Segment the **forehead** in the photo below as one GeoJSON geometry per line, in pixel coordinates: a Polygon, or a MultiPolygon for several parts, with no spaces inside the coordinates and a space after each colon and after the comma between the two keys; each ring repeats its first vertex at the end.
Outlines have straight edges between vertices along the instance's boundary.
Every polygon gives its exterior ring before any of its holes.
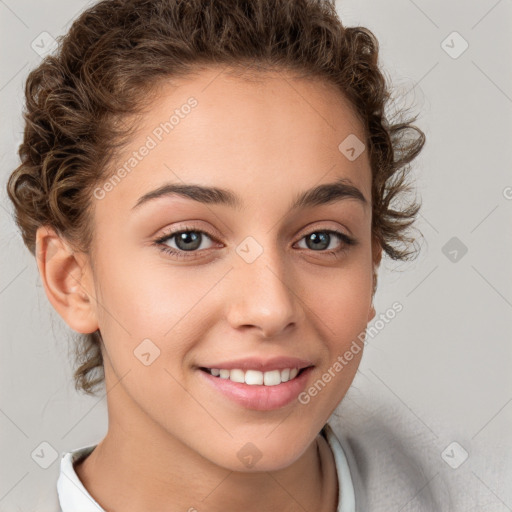
{"type": "Polygon", "coordinates": [[[347,158],[346,146],[354,141],[365,142],[364,130],[351,104],[333,84],[318,78],[299,78],[290,72],[280,71],[240,73],[223,67],[210,67],[199,70],[188,76],[161,82],[144,114],[138,118],[136,132],[130,143],[118,157],[112,171],[127,163],[140,148],[152,146],[129,170],[129,175],[116,187],[115,194],[134,205],[142,194],[166,182],[184,182],[235,189],[249,201],[281,191],[285,200],[306,188],[341,177],[348,178],[371,201],[371,174],[366,150],[356,159],[347,158]]]}

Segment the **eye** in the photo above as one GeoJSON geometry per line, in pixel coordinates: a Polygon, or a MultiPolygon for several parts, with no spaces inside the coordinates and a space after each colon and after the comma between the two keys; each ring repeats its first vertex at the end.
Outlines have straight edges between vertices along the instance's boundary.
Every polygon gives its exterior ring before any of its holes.
{"type": "Polygon", "coordinates": [[[334,230],[316,230],[304,236],[301,240],[306,240],[306,249],[311,249],[315,252],[325,252],[331,255],[336,255],[341,252],[346,251],[352,246],[356,245],[357,241],[351,237],[340,231],[334,230]],[[337,240],[339,244],[335,244],[335,248],[330,247],[332,242],[337,240]]]}
{"type": "MultiPolygon", "coordinates": [[[[203,243],[206,240],[213,240],[217,241],[215,237],[207,232],[197,229],[186,227],[167,233],[153,242],[161,251],[177,258],[194,258],[199,251],[211,248],[211,246],[205,247],[203,243]]],[[[340,231],[334,230],[316,230],[304,236],[299,242],[306,240],[306,249],[334,256],[347,250],[352,246],[356,245],[357,241],[351,237],[340,231]],[[330,245],[337,240],[334,248],[330,245]]]]}
{"type": "Polygon", "coordinates": [[[200,249],[207,249],[203,243],[205,239],[216,240],[213,236],[206,232],[201,230],[186,227],[175,231],[171,231],[155,241],[155,245],[157,245],[159,249],[166,253],[179,258],[193,257],[193,255],[188,255],[187,253],[196,252],[200,249]],[[175,244],[176,248],[170,245],[171,244],[175,244]]]}

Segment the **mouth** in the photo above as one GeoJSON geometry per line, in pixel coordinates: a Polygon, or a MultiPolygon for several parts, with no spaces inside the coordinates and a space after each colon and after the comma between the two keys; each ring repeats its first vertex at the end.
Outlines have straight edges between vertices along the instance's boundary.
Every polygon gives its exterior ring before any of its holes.
{"type": "Polygon", "coordinates": [[[201,370],[216,378],[228,380],[238,383],[245,384],[249,386],[276,386],[293,380],[299,377],[309,366],[300,369],[295,367],[291,368],[277,369],[263,372],[259,370],[253,369],[244,370],[239,368],[232,369],[210,368],[200,367],[201,370]]]}
{"type": "Polygon", "coordinates": [[[196,367],[203,381],[208,388],[213,390],[230,403],[248,409],[260,411],[269,411],[279,409],[296,402],[299,395],[306,387],[314,367],[313,363],[293,358],[282,358],[278,360],[263,362],[257,359],[234,361],[230,363],[216,364],[211,367],[204,366],[196,367]]]}

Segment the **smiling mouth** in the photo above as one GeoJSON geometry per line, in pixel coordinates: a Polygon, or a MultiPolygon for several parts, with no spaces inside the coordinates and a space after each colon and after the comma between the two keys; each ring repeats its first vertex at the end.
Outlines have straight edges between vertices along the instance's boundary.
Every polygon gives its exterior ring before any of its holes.
{"type": "Polygon", "coordinates": [[[228,369],[208,368],[201,367],[200,370],[220,379],[231,380],[232,382],[243,383],[254,386],[275,386],[295,379],[310,367],[300,369],[296,368],[286,368],[279,370],[272,370],[264,372],[257,370],[228,369]]]}

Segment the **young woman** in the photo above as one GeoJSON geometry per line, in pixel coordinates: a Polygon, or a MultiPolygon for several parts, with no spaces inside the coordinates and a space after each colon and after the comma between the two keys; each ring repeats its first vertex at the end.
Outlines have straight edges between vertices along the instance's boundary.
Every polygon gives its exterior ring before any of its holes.
{"type": "MultiPolygon", "coordinates": [[[[8,189],[27,248],[35,255],[47,298],[66,323],[83,337],[77,348],[76,388],[93,395],[104,383],[108,406],[109,431],[99,443],[64,453],[57,488],[61,512],[116,511],[369,511],[368,502],[391,511],[392,491],[374,497],[363,467],[330,419],[351,385],[363,353],[366,325],[376,314],[372,305],[382,253],[396,260],[412,257],[414,239],[407,233],[420,207],[406,198],[408,166],[424,145],[424,134],[406,119],[393,122],[384,115],[390,92],[378,63],[378,42],[364,27],[345,28],[337,16],[334,2],[306,0],[105,0],[84,11],[60,41],[57,51],[30,73],[26,84],[25,138],[19,150],[21,164],[10,177],[8,189]]],[[[420,510],[435,510],[430,501],[420,510]]]]}

